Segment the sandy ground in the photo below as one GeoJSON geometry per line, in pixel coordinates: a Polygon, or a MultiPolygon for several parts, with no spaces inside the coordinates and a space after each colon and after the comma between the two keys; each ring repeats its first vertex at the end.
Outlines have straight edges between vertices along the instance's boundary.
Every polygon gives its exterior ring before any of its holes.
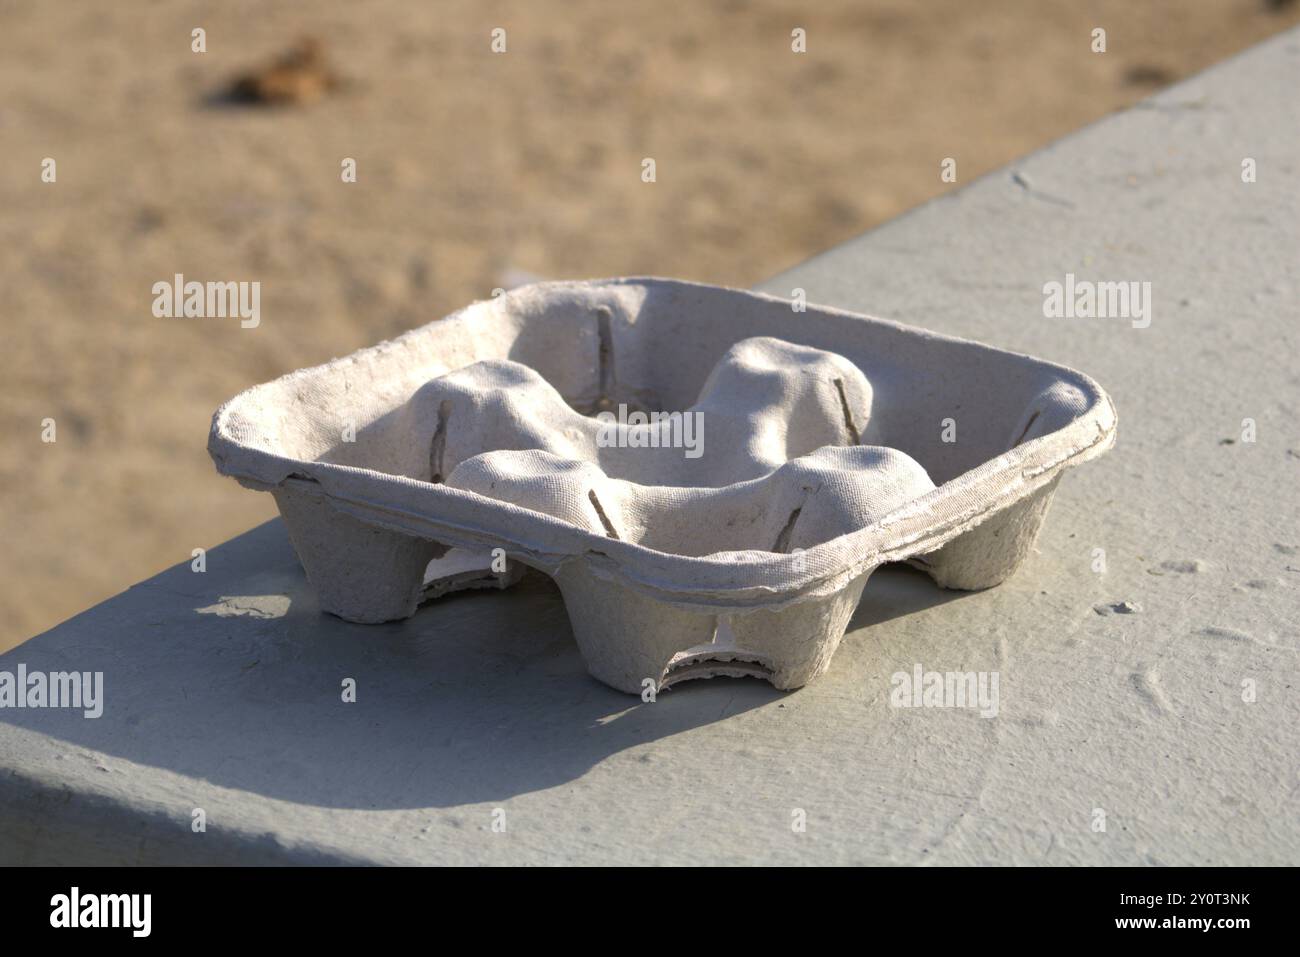
{"type": "Polygon", "coordinates": [[[204,447],[214,407],[246,386],[356,349],[448,312],[523,273],[552,277],[657,274],[747,286],[944,191],[939,161],[956,157],[959,184],[1299,21],[1300,4],[1260,0],[1056,3],[889,2],[616,4],[330,2],[284,3],[0,2],[0,279],[5,311],[1,536],[4,541],[1,650],[274,514],[271,501],[216,476],[204,447]],[[213,102],[232,76],[279,53],[306,32],[320,38],[346,85],[336,94],[306,106],[264,109],[213,102]],[[261,324],[154,318],[151,286],[180,272],[190,279],[261,282],[261,324]],[[808,53],[791,53],[790,30],[806,28],[808,53]],[[492,28],[506,28],[507,53],[489,50],[492,28]],[[357,159],[358,182],[341,182],[342,158],[357,159]],[[207,30],[207,53],[190,52],[193,28],[207,30]],[[1090,32],[1107,29],[1107,53],[1090,51],[1090,32]],[[57,160],[57,182],[41,182],[43,158],[57,160]],[[643,158],[655,158],[657,182],[641,182],[643,158]],[[57,421],[57,442],[41,442],[43,419],[57,421]]]}

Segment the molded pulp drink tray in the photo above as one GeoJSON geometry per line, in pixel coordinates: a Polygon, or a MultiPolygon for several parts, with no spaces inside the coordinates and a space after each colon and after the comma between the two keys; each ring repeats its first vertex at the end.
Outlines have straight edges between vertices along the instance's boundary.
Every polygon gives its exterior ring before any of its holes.
{"type": "Polygon", "coordinates": [[[872,571],[885,562],[909,561],[947,588],[982,589],[1004,581],[1029,553],[1064,469],[1102,454],[1113,444],[1117,417],[1108,396],[1086,375],[1046,362],[891,322],[739,291],[655,278],[537,284],[476,304],[396,339],[250,389],[215,414],[208,448],[220,472],[274,495],[298,555],[325,609],[350,621],[377,622],[408,617],[427,599],[465,587],[508,586],[528,565],[553,577],[562,594],[577,641],[593,676],[628,693],[717,674],[760,676],[782,689],[801,686],[827,668],[872,571]],[[644,424],[636,413],[678,413],[659,425],[644,424]]]}

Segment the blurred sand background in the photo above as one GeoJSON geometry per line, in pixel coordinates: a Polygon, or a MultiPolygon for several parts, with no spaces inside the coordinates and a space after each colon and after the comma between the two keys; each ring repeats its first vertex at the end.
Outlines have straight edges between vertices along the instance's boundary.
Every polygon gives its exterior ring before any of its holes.
{"type": "Polygon", "coordinates": [[[942,192],[939,161],[955,156],[960,184],[1300,21],[1300,4],[1278,0],[1032,2],[1003,0],[634,3],[452,2],[114,2],[0,2],[0,284],[4,313],[0,538],[4,538],[0,651],[275,514],[271,500],[217,477],[205,449],[211,413],[244,387],[357,349],[449,312],[524,273],[556,278],[652,273],[746,287],[942,192]],[[214,103],[234,75],[274,58],[306,33],[319,38],[346,88],[309,105],[265,108],[214,103]],[[261,326],[245,331],[236,320],[155,319],[151,285],[180,271],[188,279],[262,282],[261,326]],[[489,51],[492,28],[507,29],[507,54],[489,51]],[[358,183],[340,182],[342,158],[357,159],[358,183]],[[792,28],[807,30],[808,53],[790,52],[792,28]],[[1107,29],[1108,52],[1091,53],[1090,31],[1107,29]],[[57,183],[41,183],[42,158],[57,159],[57,183]],[[192,28],[207,30],[207,53],[190,52],[192,28]],[[41,443],[41,419],[56,419],[58,442],[41,443]],[[657,160],[657,183],[641,182],[641,158],[657,160]]]}

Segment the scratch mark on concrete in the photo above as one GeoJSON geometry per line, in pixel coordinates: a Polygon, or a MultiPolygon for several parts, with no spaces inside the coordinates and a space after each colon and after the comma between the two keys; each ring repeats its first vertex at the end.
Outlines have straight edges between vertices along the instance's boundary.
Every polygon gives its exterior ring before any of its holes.
{"type": "Polygon", "coordinates": [[[1011,181],[1024,190],[1031,196],[1045,202],[1071,209],[1075,209],[1075,204],[1070,200],[1037,190],[1025,175],[1018,170],[1011,173],[1011,181]]]}
{"type": "Polygon", "coordinates": [[[1135,691],[1146,701],[1149,706],[1159,714],[1172,714],[1172,707],[1161,685],[1159,676],[1154,667],[1141,672],[1136,672],[1131,675],[1131,681],[1135,691]]]}

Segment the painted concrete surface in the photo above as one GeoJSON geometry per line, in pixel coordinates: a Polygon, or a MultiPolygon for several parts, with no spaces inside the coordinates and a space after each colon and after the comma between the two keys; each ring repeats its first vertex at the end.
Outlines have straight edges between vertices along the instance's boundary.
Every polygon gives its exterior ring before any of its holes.
{"type": "Polygon", "coordinates": [[[553,585],[533,575],[509,592],[450,596],[397,625],[357,626],[320,614],[277,521],[211,551],[204,575],[181,564],[0,657],[0,671],[103,671],[105,712],[98,720],[55,710],[0,710],[0,862],[162,862],[1146,864],[1299,863],[1300,590],[1300,342],[1300,35],[1294,31],[777,278],[764,288],[974,338],[1075,366],[1099,379],[1119,408],[1120,439],[1112,454],[1063,480],[1034,555],[1011,581],[983,593],[941,592],[921,573],[891,567],[874,575],[829,673],[788,695],[748,678],[685,683],[644,704],[587,676],[553,585]],[[1043,318],[1044,285],[1069,273],[1082,280],[1151,282],[1151,321],[1043,318]],[[968,708],[891,707],[892,675],[922,670],[998,673],[997,717],[968,708]],[[1257,182],[1241,182],[1245,157],[1257,161],[1257,182]],[[340,700],[345,678],[356,679],[356,703],[340,700]],[[191,829],[195,808],[205,811],[206,832],[191,829]]]}

